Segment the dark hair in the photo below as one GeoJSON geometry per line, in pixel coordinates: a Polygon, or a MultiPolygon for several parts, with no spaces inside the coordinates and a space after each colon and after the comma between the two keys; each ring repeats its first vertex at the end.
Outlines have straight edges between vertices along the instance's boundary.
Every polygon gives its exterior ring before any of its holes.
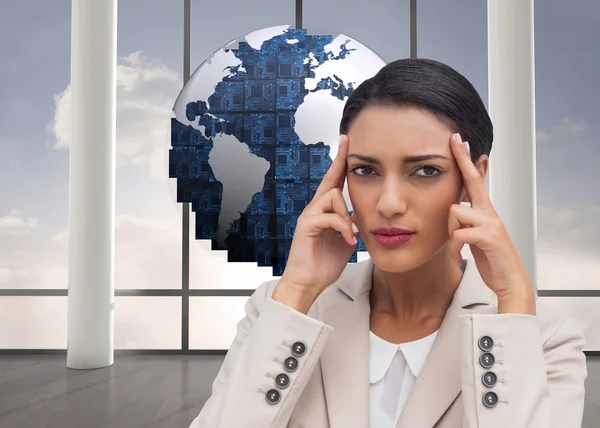
{"type": "Polygon", "coordinates": [[[377,74],[361,83],[351,94],[345,104],[340,125],[340,134],[346,134],[354,120],[365,107],[373,105],[388,105],[418,107],[426,109],[448,124],[453,132],[460,132],[463,141],[469,141],[472,161],[476,161],[482,154],[490,154],[493,138],[493,125],[483,102],[473,85],[461,74],[449,66],[435,60],[420,58],[410,58],[393,61],[381,68],[377,74]]]}

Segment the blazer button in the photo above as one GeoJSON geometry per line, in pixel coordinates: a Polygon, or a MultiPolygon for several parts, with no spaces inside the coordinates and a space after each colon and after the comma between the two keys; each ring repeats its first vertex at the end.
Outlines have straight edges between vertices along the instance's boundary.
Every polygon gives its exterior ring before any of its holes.
{"type": "Polygon", "coordinates": [[[298,361],[296,358],[292,357],[288,357],[285,361],[284,363],[284,367],[287,372],[293,372],[297,369],[298,365],[298,361]]]}
{"type": "Polygon", "coordinates": [[[482,354],[481,355],[479,360],[481,365],[481,366],[487,369],[491,368],[494,365],[495,361],[493,354],[487,352],[482,354]]]}
{"type": "Polygon", "coordinates": [[[278,403],[280,400],[280,394],[277,390],[273,389],[270,389],[266,394],[266,400],[268,403],[273,405],[278,403]]]}
{"type": "Polygon", "coordinates": [[[498,397],[496,393],[492,392],[487,392],[483,397],[483,403],[486,407],[491,408],[495,407],[496,406],[498,401],[498,397]]]}
{"type": "Polygon", "coordinates": [[[490,351],[493,347],[493,340],[488,336],[484,336],[479,339],[478,345],[479,343],[479,347],[482,351],[486,352],[490,351]]]}
{"type": "Polygon", "coordinates": [[[306,345],[301,342],[297,342],[295,343],[294,343],[291,349],[294,356],[299,357],[303,356],[306,352],[306,345]]]}
{"type": "Polygon", "coordinates": [[[485,386],[490,388],[494,386],[497,382],[497,377],[495,373],[490,371],[491,372],[486,372],[482,377],[482,381],[485,386]]]}
{"type": "Polygon", "coordinates": [[[280,388],[280,389],[284,389],[287,388],[290,382],[290,377],[285,374],[281,373],[283,374],[279,374],[276,379],[276,386],[280,388]]]}

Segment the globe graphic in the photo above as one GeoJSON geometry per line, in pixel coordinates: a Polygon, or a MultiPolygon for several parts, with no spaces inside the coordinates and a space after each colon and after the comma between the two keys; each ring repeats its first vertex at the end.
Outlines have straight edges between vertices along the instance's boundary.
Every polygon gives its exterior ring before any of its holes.
{"type": "MultiPolygon", "coordinates": [[[[287,25],[261,29],[229,42],[204,61],[191,76],[176,100],[171,121],[171,146],[169,150],[169,177],[177,180],[177,203],[189,202],[195,216],[195,239],[211,241],[211,250],[226,250],[229,262],[256,262],[258,266],[272,266],[274,276],[280,276],[284,271],[298,217],[310,201],[337,153],[339,141],[339,125],[345,100],[361,82],[377,73],[386,64],[383,59],[364,45],[345,35],[310,34],[307,29],[294,29],[287,25]]],[[[360,239],[349,262],[357,261],[357,251],[366,251],[360,239]]],[[[343,194],[350,212],[352,208],[345,185],[343,194]]]]}

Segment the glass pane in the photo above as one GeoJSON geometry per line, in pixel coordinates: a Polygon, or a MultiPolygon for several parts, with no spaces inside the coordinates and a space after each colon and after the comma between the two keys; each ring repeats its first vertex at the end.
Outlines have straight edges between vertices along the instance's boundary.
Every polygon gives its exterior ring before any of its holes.
{"type": "MultiPolygon", "coordinates": [[[[227,262],[227,251],[211,251],[210,247],[211,245],[210,241],[204,240],[195,240],[194,237],[190,237],[190,288],[195,289],[199,288],[204,289],[255,289],[264,281],[277,278],[272,273],[272,268],[263,266],[259,267],[256,262],[227,262]]],[[[190,229],[195,229],[192,223],[190,229]]],[[[194,215],[189,218],[193,219],[194,215]]]]}
{"type": "Polygon", "coordinates": [[[115,349],[181,349],[181,297],[147,296],[120,296],[115,298],[115,349]]]}
{"type": "Polygon", "coordinates": [[[225,10],[232,5],[225,5],[219,2],[209,2],[197,0],[191,0],[191,73],[214,52],[230,41],[247,33],[263,28],[282,25],[295,25],[295,1],[282,2],[278,0],[262,0],[258,2],[244,2],[240,1],[235,3],[235,13],[225,10]]]}
{"type": "Polygon", "coordinates": [[[229,348],[237,332],[237,324],[245,317],[245,312],[244,307],[249,297],[190,297],[189,329],[190,333],[189,343],[190,349],[211,349],[224,350],[229,348]]]}
{"type": "MultiPolygon", "coordinates": [[[[295,2],[281,2],[274,0],[265,0],[258,4],[250,2],[236,4],[236,13],[227,15],[227,20],[214,19],[215,16],[222,16],[223,5],[219,3],[192,1],[191,73],[195,72],[197,68],[217,50],[234,39],[261,28],[284,25],[293,25],[295,21],[295,2]]],[[[273,277],[271,267],[258,267],[257,263],[227,262],[226,251],[212,251],[210,240],[196,240],[196,214],[192,211],[190,215],[190,288],[254,289],[262,282],[273,277]]],[[[218,75],[213,87],[221,79],[218,75]]],[[[207,88],[212,86],[208,83],[207,88]]]]}
{"type": "Polygon", "coordinates": [[[600,326],[600,297],[539,297],[540,301],[549,306],[554,308],[562,313],[575,317],[581,322],[584,329],[584,333],[586,340],[586,344],[584,350],[589,351],[600,351],[600,329],[597,327],[600,326]]]}
{"type": "Polygon", "coordinates": [[[180,204],[176,203],[176,183],[169,179],[168,156],[170,145],[170,123],[173,105],[183,85],[183,2],[148,2],[141,0],[119,2],[118,37],[117,106],[117,150],[115,259],[115,288],[181,288],[181,248],[182,212],[180,204]]]}
{"type": "MultiPolygon", "coordinates": [[[[560,245],[553,247],[543,242],[539,237],[538,242],[537,264],[538,290],[576,289],[591,290],[596,290],[600,289],[600,259],[595,253],[570,250],[566,248],[562,252],[560,245]]],[[[544,219],[538,216],[538,225],[545,221],[547,228],[549,219],[544,219]]],[[[552,233],[556,234],[556,230],[552,233]]]]}
{"type": "Polygon", "coordinates": [[[381,0],[376,2],[353,2],[347,5],[335,0],[303,0],[303,26],[308,29],[310,35],[313,29],[331,34],[343,33],[368,47],[388,62],[401,58],[410,56],[409,29],[410,1],[381,0]]]}
{"type": "MultiPolygon", "coordinates": [[[[535,43],[537,158],[538,268],[539,275],[538,289],[600,289],[600,192],[596,191],[600,180],[598,135],[600,131],[600,86],[597,81],[600,57],[597,53],[597,42],[600,38],[597,7],[593,2],[552,2],[536,1],[535,6],[535,43]]],[[[597,328],[600,335],[600,324],[597,328]]]]}
{"type": "MultiPolygon", "coordinates": [[[[444,63],[452,67],[465,76],[473,85],[487,107],[488,95],[487,25],[487,2],[476,2],[468,0],[462,0],[450,2],[442,0],[434,0],[417,3],[417,57],[433,59],[444,63]],[[468,25],[451,25],[454,23],[468,23],[468,25]]],[[[485,183],[489,190],[489,176],[486,176],[485,183]]],[[[470,206],[467,202],[461,205],[470,206]]],[[[471,254],[467,245],[466,251],[471,254]]]]}
{"type": "Polygon", "coordinates": [[[449,65],[465,76],[475,87],[486,104],[488,95],[487,80],[488,63],[487,58],[487,2],[483,1],[461,0],[449,2],[442,0],[430,0],[423,2],[417,2],[417,56],[437,60],[449,65]]]}
{"type": "Polygon", "coordinates": [[[0,349],[66,349],[67,343],[67,297],[61,296],[44,297],[22,296],[5,296],[0,298],[0,349]]]}
{"type": "Polygon", "coordinates": [[[68,151],[56,149],[63,146],[63,140],[56,138],[65,131],[65,111],[59,112],[57,121],[54,97],[59,96],[68,84],[70,74],[71,18],[71,2],[36,2],[33,14],[30,2],[14,2],[8,12],[0,13],[2,65],[0,72],[0,156],[2,163],[0,171],[0,289],[67,288],[67,262],[66,231],[68,224],[68,151]],[[22,31],[28,27],[27,34],[22,31]]]}
{"type": "MultiPolygon", "coordinates": [[[[41,297],[35,296],[0,296],[0,349],[67,349],[67,297],[61,296],[41,297]]],[[[115,349],[181,349],[181,297],[139,297],[121,296],[115,298],[115,349]]]]}
{"type": "MultiPolygon", "coordinates": [[[[0,25],[4,36],[0,42],[6,66],[1,70],[0,91],[0,158],[9,162],[0,171],[0,182],[16,184],[3,187],[0,211],[0,288],[67,288],[69,138],[71,21],[71,3],[66,1],[57,6],[42,2],[36,5],[36,17],[45,17],[37,23],[28,4],[15,4],[10,13],[0,15],[0,25]],[[26,38],[21,36],[23,27],[30,27],[26,38]],[[36,119],[30,119],[34,110],[36,119]]],[[[168,185],[168,172],[165,164],[172,106],[182,84],[183,52],[172,46],[182,46],[183,5],[163,1],[149,6],[147,1],[134,0],[119,3],[118,24],[117,159],[116,288],[164,288],[181,287],[181,218],[168,185]]]]}

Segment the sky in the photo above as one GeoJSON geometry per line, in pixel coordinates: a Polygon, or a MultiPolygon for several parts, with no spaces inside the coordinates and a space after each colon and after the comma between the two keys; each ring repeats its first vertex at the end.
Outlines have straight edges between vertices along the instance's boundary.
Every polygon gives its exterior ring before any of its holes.
{"type": "MultiPolygon", "coordinates": [[[[67,272],[70,76],[70,0],[29,0],[7,4],[0,15],[0,181],[0,288],[67,288],[67,272]]],[[[538,289],[600,289],[600,167],[600,85],[596,82],[600,63],[600,3],[594,0],[537,0],[535,6],[538,250],[538,289]]],[[[175,180],[166,178],[170,114],[183,82],[183,1],[151,0],[120,0],[118,12],[118,47],[116,226],[115,288],[179,288],[181,281],[181,206],[174,201],[175,180]]],[[[429,0],[418,4],[418,55],[446,62],[469,78],[487,104],[487,2],[476,0],[429,0]]],[[[303,26],[314,32],[334,34],[340,31],[360,41],[388,61],[409,56],[409,1],[381,0],[376,9],[371,2],[339,0],[304,0],[303,26]]],[[[294,23],[294,1],[273,0],[250,2],[235,1],[236,13],[225,14],[219,2],[192,1],[192,72],[213,52],[229,41],[259,28],[294,23]]],[[[256,288],[259,283],[272,278],[270,269],[247,263],[226,264],[225,255],[208,252],[209,244],[192,239],[190,282],[192,288],[256,288]]],[[[569,312],[585,310],[591,318],[600,308],[600,300],[569,298],[554,303],[569,312]]],[[[600,349],[600,331],[596,339],[600,349]]]]}

